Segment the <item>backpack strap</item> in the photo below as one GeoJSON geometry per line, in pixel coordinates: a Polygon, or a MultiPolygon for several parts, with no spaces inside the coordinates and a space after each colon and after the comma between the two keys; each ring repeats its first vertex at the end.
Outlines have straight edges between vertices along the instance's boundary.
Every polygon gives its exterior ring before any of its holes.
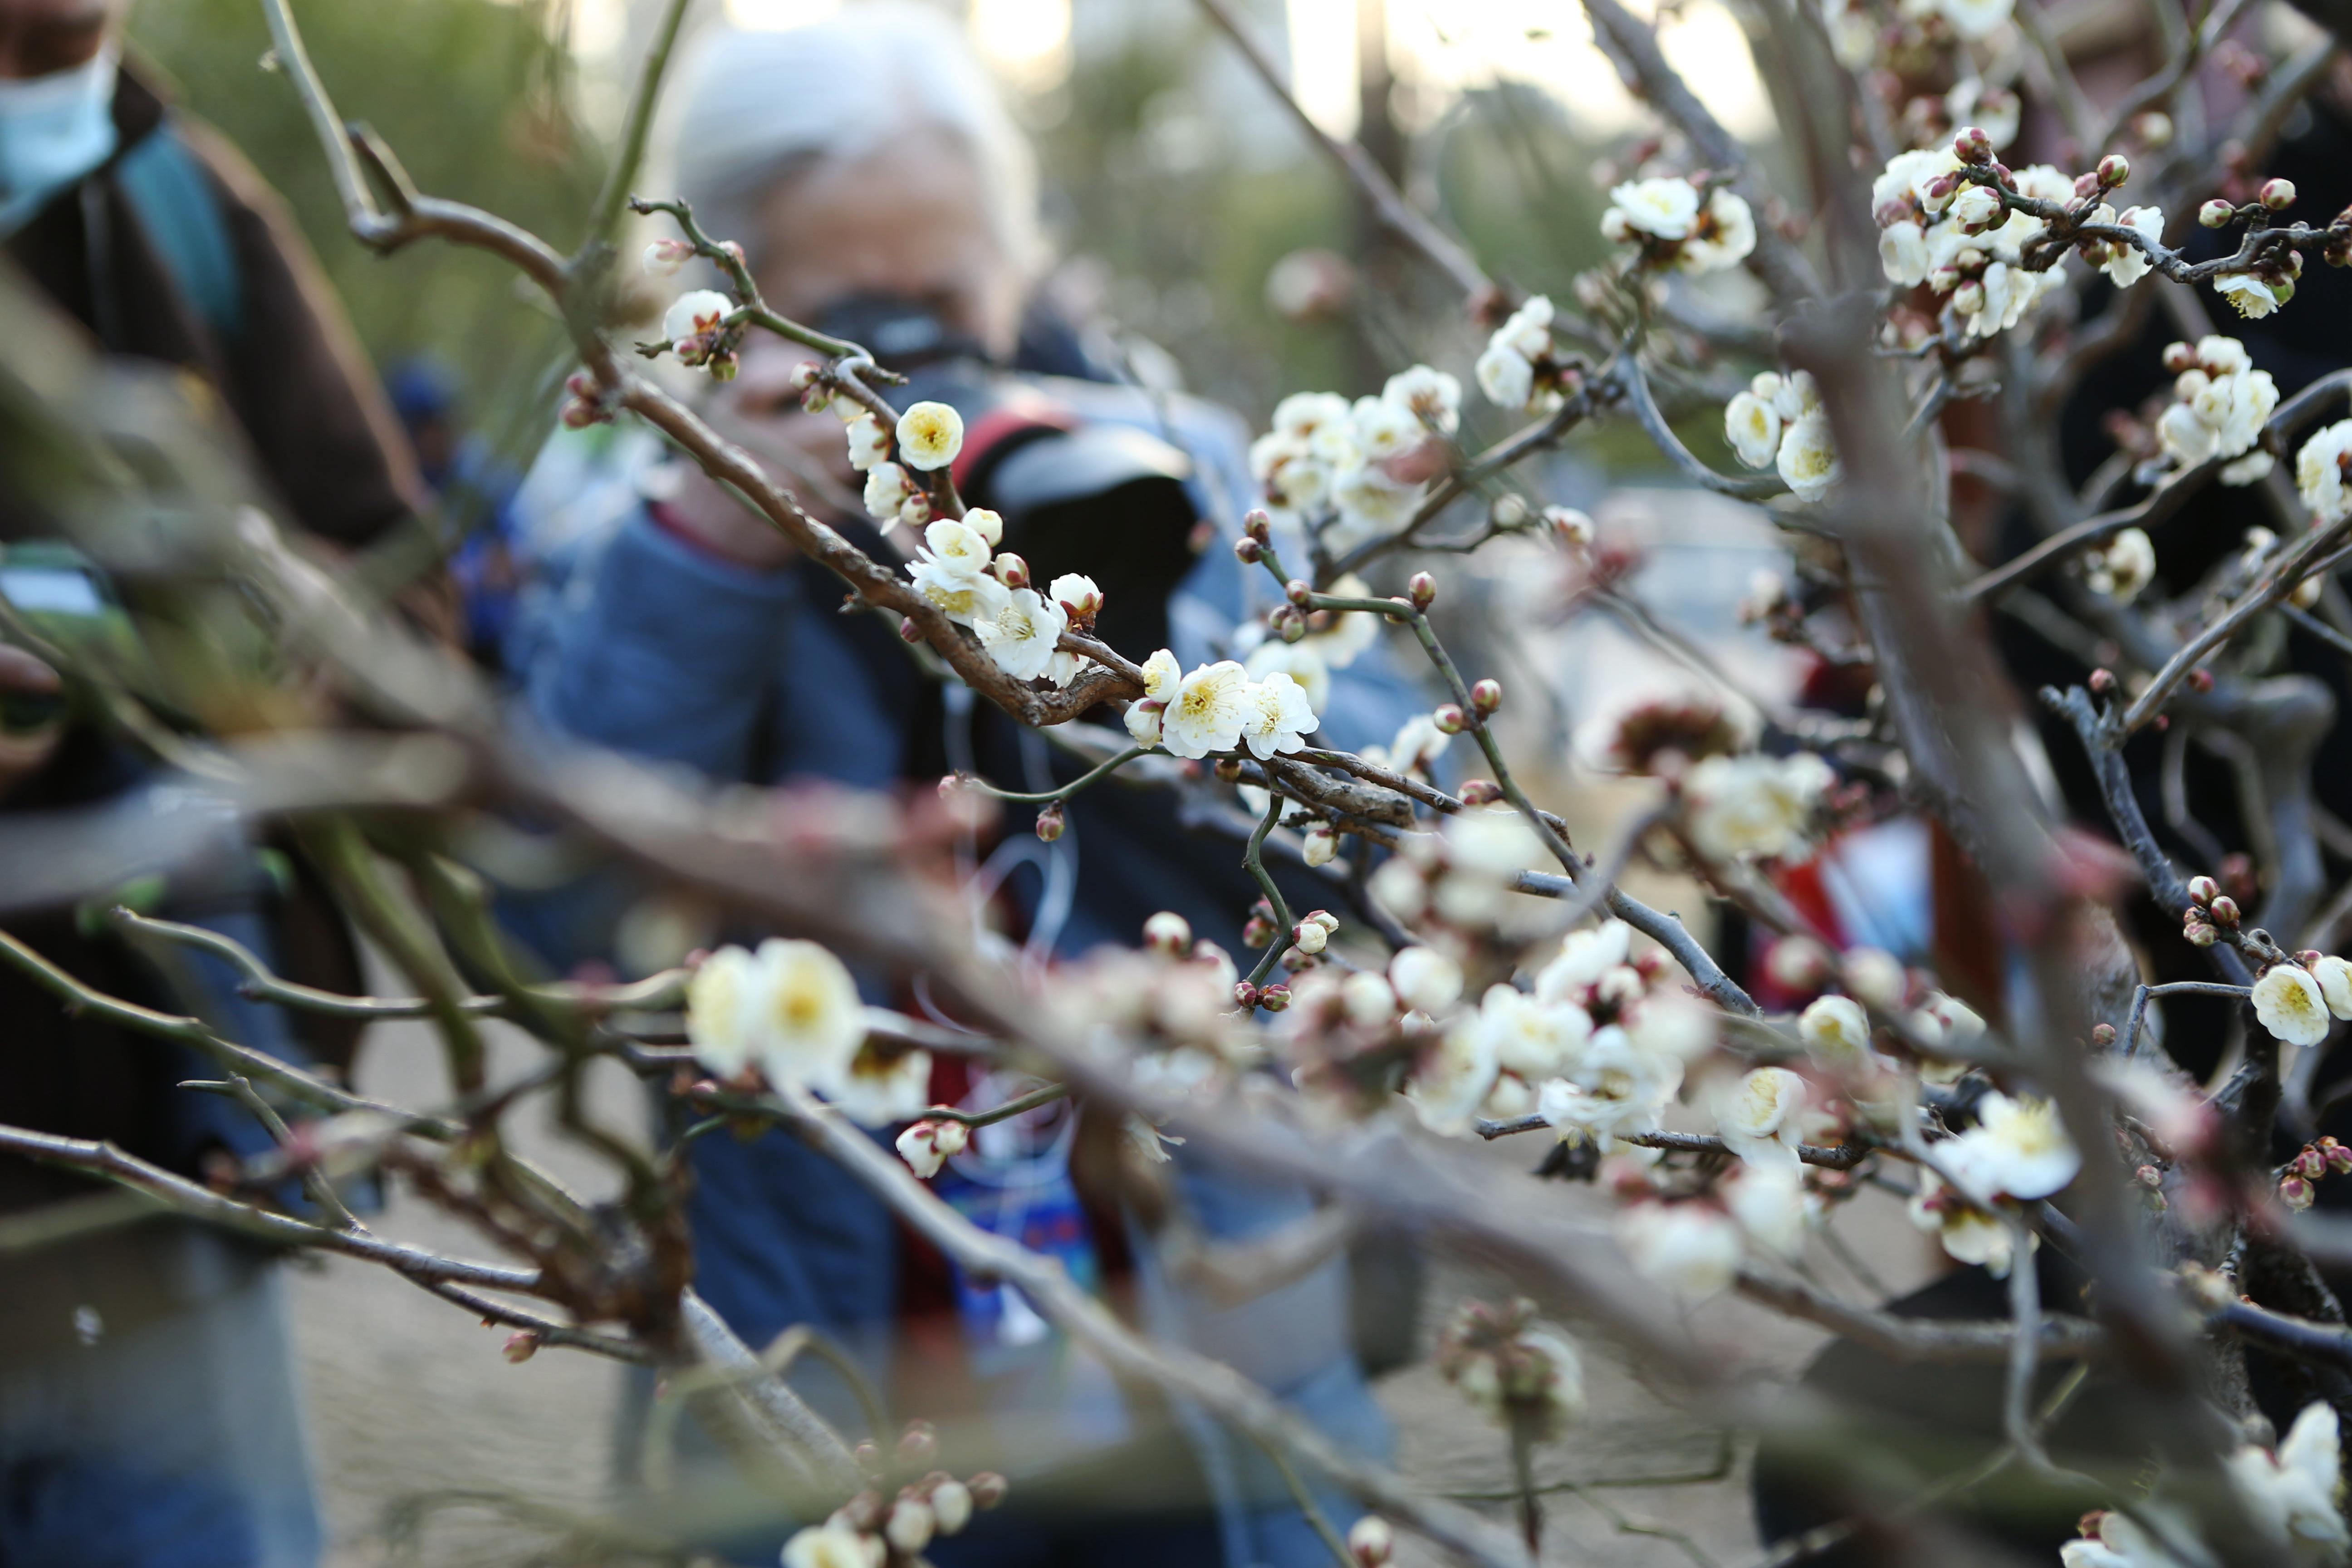
{"type": "Polygon", "coordinates": [[[168,120],[117,159],[114,174],[158,256],[192,308],[223,344],[235,342],[242,327],[242,282],[226,222],[213,179],[194,153],[168,120]]]}

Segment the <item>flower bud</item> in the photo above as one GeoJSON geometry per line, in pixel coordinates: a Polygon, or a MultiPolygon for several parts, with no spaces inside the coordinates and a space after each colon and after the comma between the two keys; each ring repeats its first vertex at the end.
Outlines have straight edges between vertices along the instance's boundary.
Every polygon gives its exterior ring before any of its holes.
{"type": "Polygon", "coordinates": [[[973,1502],[982,1510],[992,1510],[1003,1503],[1009,1492],[1009,1482],[999,1473],[983,1471],[973,1474],[966,1483],[973,1502]]]}
{"type": "Polygon", "coordinates": [[[502,1353],[509,1363],[520,1364],[532,1358],[541,1344],[540,1335],[534,1331],[521,1331],[509,1335],[504,1343],[502,1353]]]}
{"type": "Polygon", "coordinates": [[[1179,913],[1162,910],[1148,918],[1143,928],[1144,945],[1150,951],[1170,958],[1181,958],[1190,951],[1192,936],[1187,921],[1179,913]]]}
{"type": "Polygon", "coordinates": [[[1432,716],[1435,728],[1442,733],[1449,736],[1459,733],[1465,726],[1466,721],[1462,710],[1457,705],[1447,703],[1436,708],[1432,716]]]}
{"type": "Polygon", "coordinates": [[[1349,1553],[1360,1568],[1382,1568],[1391,1558],[1393,1547],[1393,1533],[1387,1522],[1376,1515],[1368,1514],[1358,1520],[1349,1531],[1346,1543],[1349,1553]]]}
{"type": "Polygon", "coordinates": [[[974,1497],[968,1487],[942,1472],[936,1472],[925,1478],[929,1502],[940,1535],[953,1535],[961,1532],[970,1521],[974,1509],[974,1497]]]}
{"type": "Polygon", "coordinates": [[[2221,894],[2219,883],[2211,876],[2200,875],[2189,879],[2187,885],[2188,895],[2192,901],[2200,905],[2207,905],[2221,894]]]}
{"type": "Polygon", "coordinates": [[[2160,149],[2171,143],[2175,129],[2171,117],[2160,111],[2149,110],[2134,117],[2130,128],[2135,136],[2146,148],[2160,149]]]}
{"type": "Polygon", "coordinates": [[[2096,194],[2103,188],[2099,174],[2093,172],[2077,176],[2074,184],[2073,192],[2076,199],[2085,198],[2096,194]]]}
{"type": "Polygon", "coordinates": [[[1229,784],[1238,783],[1242,776],[1242,763],[1236,758],[1223,758],[1216,761],[1212,771],[1219,781],[1229,784]]]}
{"type": "Polygon", "coordinates": [[[1313,592],[1311,584],[1302,580],[1293,579],[1285,584],[1285,595],[1290,605],[1303,611],[1311,608],[1313,592]]]}
{"type": "Polygon", "coordinates": [[[2318,1181],[2327,1173],[2326,1157],[2315,1147],[2307,1145],[2298,1152],[2290,1164],[2291,1173],[2310,1181],[2318,1181]]]}
{"type": "Polygon", "coordinates": [[[2228,201],[2217,198],[2203,203],[2199,210],[2198,220],[2201,226],[2210,229],[2218,229],[2227,226],[2235,216],[2235,209],[2228,201]]]}
{"type": "Polygon", "coordinates": [[[2213,921],[2221,927],[2235,929],[2241,918],[2239,907],[2234,900],[2223,893],[2210,900],[2210,907],[2213,921]]]}
{"type": "Polygon", "coordinates": [[[1330,862],[1337,854],[1337,834],[1328,824],[1318,823],[1307,828],[1303,837],[1303,857],[1306,866],[1318,868],[1330,862]]]}
{"type": "Polygon", "coordinates": [[[939,1446],[936,1430],[929,1422],[917,1420],[908,1423],[898,1442],[897,1451],[900,1461],[911,1464],[928,1462],[936,1453],[939,1446]]]}
{"type": "Polygon", "coordinates": [[[1007,589],[1017,590],[1029,586],[1030,582],[1029,569],[1024,560],[1016,553],[1006,552],[999,554],[994,561],[995,574],[1007,589]]]}
{"type": "Polygon", "coordinates": [[[675,238],[662,238],[651,242],[643,253],[643,267],[647,275],[656,277],[673,277],[694,254],[694,247],[687,242],[675,238]]]}
{"type": "Polygon", "coordinates": [[[1236,558],[1244,564],[1256,564],[1263,559],[1264,546],[1256,537],[1245,536],[1234,542],[1234,551],[1236,558]]]}
{"type": "Polygon", "coordinates": [[[2142,1164],[2137,1168],[2134,1173],[2134,1180],[2139,1184],[2151,1190],[2161,1186],[2162,1178],[2160,1171],[2153,1164],[2142,1164]]]}
{"type": "Polygon", "coordinates": [[[1561,543],[1569,548],[1582,548],[1591,545],[1595,536],[1596,529],[1592,519],[1580,510],[1561,506],[1552,506],[1544,509],[1543,517],[1561,543]]]}
{"type": "Polygon", "coordinates": [[[2315,1201],[2315,1191],[2310,1182],[2298,1175],[2290,1175],[2280,1181],[2277,1191],[2279,1198],[2290,1210],[2302,1211],[2310,1208],[2315,1201]]]}
{"type": "Polygon", "coordinates": [[[797,365],[788,379],[788,387],[793,394],[804,395],[818,385],[822,372],[819,364],[814,362],[803,362],[797,365]]]}
{"type": "Polygon", "coordinates": [[[1937,175],[1927,184],[1923,192],[1923,200],[1929,213],[1939,213],[1954,199],[1961,184],[1957,174],[1948,172],[1937,175]]]}
{"type": "Polygon", "coordinates": [[[1491,780],[1475,779],[1467,782],[1461,787],[1460,797],[1466,805],[1479,806],[1492,804],[1504,798],[1500,784],[1491,780]]]}
{"type": "Polygon", "coordinates": [[[2322,1139],[2321,1142],[2324,1148],[2326,1161],[2329,1170],[2336,1174],[2352,1173],[2352,1148],[2348,1148],[2332,1139],[2322,1139]]]}
{"type": "Polygon", "coordinates": [[[2087,679],[2086,683],[2089,690],[2095,695],[2108,695],[2117,689],[2118,681],[2113,671],[2103,667],[2093,670],[2087,679]]]}
{"type": "Polygon", "coordinates": [[[968,509],[962,520],[965,525],[974,530],[992,550],[1003,542],[1003,525],[1001,514],[991,509],[975,507],[968,509]]]}
{"type": "Polygon", "coordinates": [[[929,1544],[935,1531],[937,1521],[931,1507],[920,1499],[902,1496],[893,1505],[884,1526],[883,1535],[898,1552],[910,1556],[919,1552],[929,1544]]]}
{"type": "Polygon", "coordinates": [[[1981,164],[1990,162],[1993,151],[1989,135],[1981,127],[1968,126],[1956,132],[1952,147],[1953,153],[1966,163],[1981,164]]]}
{"type": "Polygon", "coordinates": [[[1981,312],[1985,305],[1985,292],[1981,283],[1972,279],[1962,283],[1954,290],[1953,308],[1961,316],[1974,316],[1981,312]]]}
{"type": "Polygon", "coordinates": [[[1339,918],[1327,910],[1318,909],[1309,912],[1304,919],[1308,921],[1319,925],[1328,933],[1336,933],[1340,924],[1339,918]]]}
{"type": "Polygon", "coordinates": [[[1034,825],[1035,835],[1042,842],[1053,843],[1062,837],[1066,826],[1065,814],[1062,803],[1057,801],[1048,805],[1037,814],[1034,825]]]}
{"type": "Polygon", "coordinates": [[[1410,601],[1416,609],[1426,610],[1433,601],[1437,591],[1435,580],[1429,572],[1416,572],[1409,581],[1408,591],[1410,601]]]}
{"type": "Polygon", "coordinates": [[[1237,1006],[1244,1010],[1255,1009],[1262,999],[1262,993],[1258,987],[1246,981],[1236,982],[1234,990],[1234,996],[1237,1006]]]}
{"type": "Polygon", "coordinates": [[[1471,694],[1474,708],[1482,716],[1490,716],[1499,710],[1503,695],[1499,682],[1490,677],[1481,679],[1472,686],[1471,694]]]}
{"type": "Polygon", "coordinates": [[[2198,363],[2195,348],[2184,342],[2174,342],[2167,346],[2163,353],[2163,365],[2168,374],[2179,376],[2197,368],[2198,363]]]}
{"type": "Polygon", "coordinates": [[[2099,185],[2108,189],[2114,189],[2126,183],[2130,174],[2130,167],[2127,159],[2120,153],[2110,153],[2100,161],[2096,171],[2099,185]]]}
{"type": "Polygon", "coordinates": [[[2117,1031],[2112,1024],[2101,1023],[2095,1026],[2091,1033],[2093,1046],[2102,1048],[2112,1047],[2117,1038],[2117,1031]]]}
{"type": "Polygon", "coordinates": [[[1253,508],[1244,516],[1244,530],[1247,536],[1262,544],[1270,542],[1270,515],[1264,508],[1253,508]]]}
{"type": "Polygon", "coordinates": [[[2200,693],[2209,693],[2214,689],[2215,679],[2210,668],[2200,668],[2190,671],[2187,680],[2191,690],[2200,693]]]}
{"type": "Polygon", "coordinates": [[[1293,1000],[1293,994],[1286,985],[1276,984],[1267,985],[1260,992],[1258,1005],[1268,1012],[1278,1013],[1286,1011],[1293,1000]]]}
{"type": "Polygon", "coordinates": [[[1303,920],[1291,930],[1291,943],[1301,952],[1310,957],[1318,955],[1324,951],[1329,934],[1320,923],[1303,920]]]}
{"type": "Polygon", "coordinates": [[[2292,182],[2284,178],[2274,177],[2264,183],[2258,193],[2258,198],[2263,206],[2272,211],[2281,211],[2293,205],[2296,198],[2296,190],[2292,182]]]}
{"type": "Polygon", "coordinates": [[[2207,948],[2213,946],[2218,940],[2218,932],[2214,927],[2201,919],[2191,919],[2185,923],[2183,936],[2193,947],[2207,948]]]}
{"type": "Polygon", "coordinates": [[[714,352],[709,357],[704,367],[713,380],[721,383],[730,382],[735,378],[740,368],[740,358],[733,352],[714,352]]]}
{"type": "Polygon", "coordinates": [[[1277,930],[1271,919],[1262,914],[1254,914],[1245,921],[1242,933],[1242,939],[1244,946],[1253,950],[1261,950],[1270,945],[1275,939],[1277,930]]]}
{"type": "Polygon", "coordinates": [[[1503,529],[1516,528],[1526,521],[1528,512],[1527,502],[1519,496],[1507,492],[1495,499],[1489,509],[1489,518],[1496,527],[1503,529]]]}

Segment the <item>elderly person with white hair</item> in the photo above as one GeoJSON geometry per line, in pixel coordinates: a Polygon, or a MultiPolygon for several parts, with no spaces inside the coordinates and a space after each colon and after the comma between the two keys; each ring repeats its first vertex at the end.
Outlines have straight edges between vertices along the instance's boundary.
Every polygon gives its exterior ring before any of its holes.
{"type": "MultiPolygon", "coordinates": [[[[936,341],[907,363],[963,408],[971,431],[958,481],[991,493],[1035,571],[1085,571],[1107,587],[1104,636],[1138,654],[1170,646],[1184,662],[1238,654],[1270,585],[1245,582],[1228,548],[1251,492],[1239,421],[1192,399],[1024,370],[1022,319],[1040,256],[1031,153],[953,28],[934,10],[876,3],[793,30],[710,37],[676,90],[675,184],[712,235],[739,241],[770,304],[806,322],[856,319],[886,361],[911,331],[936,341]]],[[[898,1419],[938,1421],[945,1468],[1009,1471],[1013,1503],[927,1552],[939,1563],[1088,1562],[1116,1556],[1307,1566],[1326,1552],[1273,1467],[1193,1407],[1112,1380],[1044,1324],[1016,1291],[964,1273],[904,1232],[847,1174],[785,1135],[709,1137],[691,1145],[698,1289],[751,1344],[804,1323],[845,1344],[898,1419]]],[[[918,663],[881,621],[837,614],[843,589],[718,484],[680,467],[650,484],[572,590],[532,673],[531,705],[555,729],[730,781],[922,788],[953,765],[1031,790],[1075,776],[1079,766],[918,663]]],[[[1306,1192],[1218,1166],[1181,1148],[1139,1189],[1118,1118],[1063,1103],[986,1128],[936,1178],[940,1194],[982,1225],[1052,1253],[1155,1333],[1225,1359],[1349,1447],[1378,1455],[1389,1437],[1351,1344],[1348,1258],[1329,1256],[1236,1301],[1170,1266],[1154,1237],[1174,1231],[1214,1244],[1267,1236],[1312,1215],[1306,1192]]],[[[1234,840],[1188,827],[1167,796],[1105,786],[1073,797],[1062,837],[1045,845],[1017,819],[975,877],[974,906],[1009,914],[1030,963],[1138,938],[1147,917],[1171,909],[1233,951],[1255,894],[1234,840]]],[[[709,416],[791,480],[825,520],[882,559],[899,552],[856,507],[838,419],[801,412],[791,381],[808,351],[754,333],[734,380],[706,391],[709,416]]],[[[1331,742],[1356,746],[1391,734],[1413,701],[1375,651],[1324,676],[1315,706],[1331,742]]],[[[610,952],[610,915],[626,893],[517,914],[557,963],[610,952]]],[[[929,1087],[933,1102],[997,1105],[1025,1086],[1004,1074],[943,1060],[929,1087]]],[[[825,1414],[862,1434],[858,1402],[820,1362],[803,1357],[793,1380],[825,1414]]],[[[727,1549],[772,1561],[780,1525],[751,1528],[727,1549]]]]}

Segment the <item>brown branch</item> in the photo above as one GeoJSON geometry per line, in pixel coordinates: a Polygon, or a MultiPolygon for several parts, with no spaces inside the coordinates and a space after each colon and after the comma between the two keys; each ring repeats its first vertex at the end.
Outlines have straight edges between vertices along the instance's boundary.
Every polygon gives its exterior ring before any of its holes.
{"type": "MultiPolygon", "coordinates": [[[[1851,1306],[1802,1281],[1742,1269],[1735,1286],[1740,1295],[1783,1314],[1811,1322],[1897,1362],[1999,1364],[2008,1360],[2016,1329],[2008,1321],[1958,1322],[1913,1319],[1851,1306]]],[[[2105,1353],[2107,1336],[2098,1326],[2077,1317],[2044,1314],[2040,1321],[2038,1341],[2042,1352],[2059,1358],[2094,1358],[2105,1353]]]]}

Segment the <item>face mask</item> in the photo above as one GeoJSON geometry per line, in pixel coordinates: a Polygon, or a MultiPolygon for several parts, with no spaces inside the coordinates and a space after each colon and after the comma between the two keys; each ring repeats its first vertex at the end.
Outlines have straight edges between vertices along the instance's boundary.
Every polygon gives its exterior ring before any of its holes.
{"type": "Polygon", "coordinates": [[[83,66],[30,79],[0,81],[0,233],[10,229],[45,204],[50,195],[102,164],[116,147],[116,132],[110,112],[116,77],[116,53],[106,47],[83,66]]]}

